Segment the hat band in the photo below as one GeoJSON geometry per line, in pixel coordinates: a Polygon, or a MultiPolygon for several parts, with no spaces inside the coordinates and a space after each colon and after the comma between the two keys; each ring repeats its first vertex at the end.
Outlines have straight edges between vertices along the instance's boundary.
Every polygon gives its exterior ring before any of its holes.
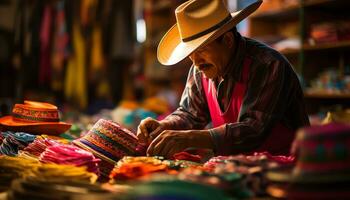
{"type": "Polygon", "coordinates": [[[15,107],[12,112],[12,116],[15,118],[28,121],[41,122],[59,122],[58,113],[57,111],[42,111],[32,110],[20,107],[15,107]]]}
{"type": "Polygon", "coordinates": [[[232,18],[230,14],[220,22],[217,24],[203,31],[191,36],[186,38],[182,38],[183,43],[184,42],[188,42],[198,38],[207,34],[215,30],[223,25],[227,22],[232,18]]]}
{"type": "Polygon", "coordinates": [[[41,118],[29,116],[20,115],[20,114],[13,113],[12,116],[17,119],[20,119],[28,121],[43,122],[59,122],[59,119],[53,119],[41,118]]]}

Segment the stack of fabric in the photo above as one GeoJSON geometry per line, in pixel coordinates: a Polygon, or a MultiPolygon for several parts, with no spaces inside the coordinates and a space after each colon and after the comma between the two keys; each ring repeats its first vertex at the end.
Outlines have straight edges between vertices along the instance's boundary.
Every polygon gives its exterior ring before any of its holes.
{"type": "Polygon", "coordinates": [[[156,157],[125,157],[119,161],[111,172],[109,176],[109,177],[112,181],[117,182],[131,180],[135,180],[138,178],[149,175],[150,174],[161,172],[168,173],[172,173],[176,172],[170,169],[166,163],[156,157]]]}
{"type": "Polygon", "coordinates": [[[145,150],[145,147],[139,145],[138,140],[134,133],[127,129],[122,127],[118,124],[114,122],[108,120],[100,119],[91,129],[84,137],[78,139],[73,141],[74,144],[84,149],[93,153],[93,154],[101,159],[100,167],[101,175],[101,181],[107,180],[110,172],[118,161],[125,156],[131,156],[144,154],[145,150]]]}
{"type": "Polygon", "coordinates": [[[54,163],[64,165],[82,166],[86,167],[88,171],[97,174],[99,174],[98,166],[98,162],[101,160],[95,158],[93,154],[89,152],[79,148],[72,145],[59,144],[55,144],[57,145],[50,146],[45,149],[45,151],[40,154],[39,160],[44,163],[54,163]]]}
{"type": "Polygon", "coordinates": [[[201,184],[197,183],[180,180],[161,180],[163,181],[157,180],[159,181],[154,181],[144,182],[134,185],[130,191],[129,190],[124,199],[175,199],[188,200],[193,199],[210,200],[214,199],[227,200],[233,198],[228,197],[224,192],[216,188],[201,184]]]}
{"type": "Polygon", "coordinates": [[[202,168],[201,164],[190,161],[182,160],[166,160],[162,157],[150,157],[140,156],[136,157],[126,156],[117,163],[114,168],[111,172],[109,177],[111,180],[111,182],[119,183],[125,181],[142,180],[149,180],[153,179],[155,174],[177,175],[179,171],[180,171],[186,168],[202,168]]]}
{"type": "Polygon", "coordinates": [[[0,191],[4,191],[5,190],[9,187],[12,180],[17,178],[21,178],[32,175],[32,169],[38,166],[39,162],[22,158],[20,157],[0,156],[0,191]]]}
{"type": "Polygon", "coordinates": [[[209,172],[215,175],[225,182],[231,183],[234,189],[226,188],[225,190],[231,191],[236,191],[235,195],[239,194],[239,188],[236,187],[237,183],[229,180],[231,178],[238,175],[243,178],[237,181],[240,181],[245,184],[241,185],[246,191],[248,187],[250,191],[252,191],[251,195],[258,196],[262,196],[266,195],[265,189],[267,184],[265,177],[263,175],[267,169],[275,168],[281,166],[292,166],[294,163],[294,156],[274,156],[266,152],[257,152],[250,155],[221,156],[213,157],[203,165],[207,170],[209,172]]]}
{"type": "Polygon", "coordinates": [[[10,189],[8,192],[8,199],[25,200],[42,200],[53,199],[57,200],[74,199],[83,199],[106,200],[113,200],[120,199],[119,196],[104,189],[100,185],[94,184],[89,184],[80,182],[72,181],[65,181],[65,182],[54,180],[42,180],[34,178],[30,178],[26,179],[17,179],[13,181],[10,189]]]}
{"type": "Polygon", "coordinates": [[[41,153],[45,151],[47,147],[60,144],[57,140],[52,140],[54,139],[47,138],[40,136],[39,135],[36,139],[21,151],[20,150],[20,154],[31,156],[38,159],[41,153]]]}
{"type": "Polygon", "coordinates": [[[19,132],[14,132],[9,131],[5,132],[0,132],[1,138],[4,138],[1,140],[0,147],[0,154],[2,154],[10,156],[16,156],[18,153],[18,151],[23,149],[29,144],[34,141],[34,140],[36,137],[35,135],[27,134],[29,133],[19,132]]]}
{"type": "Polygon", "coordinates": [[[55,180],[58,181],[73,181],[91,183],[95,183],[97,180],[97,175],[94,173],[88,172],[86,166],[78,167],[70,165],[54,164],[41,164],[36,167],[36,168],[32,169],[32,175],[38,179],[45,181],[55,180]]]}
{"type": "Polygon", "coordinates": [[[48,164],[43,164],[38,161],[21,157],[0,156],[0,184],[1,188],[6,189],[8,188],[11,181],[17,178],[22,178],[35,177],[41,180],[51,180],[74,181],[79,181],[84,182],[95,183],[97,179],[97,175],[93,173],[88,172],[85,166],[81,167],[78,167],[70,165],[48,164]]]}
{"type": "Polygon", "coordinates": [[[270,183],[267,189],[268,193],[272,196],[293,199],[349,199],[350,197],[350,177],[349,173],[350,165],[350,125],[332,123],[321,126],[313,126],[302,129],[298,132],[292,150],[297,157],[296,163],[294,167],[282,168],[278,168],[265,173],[270,183]]]}

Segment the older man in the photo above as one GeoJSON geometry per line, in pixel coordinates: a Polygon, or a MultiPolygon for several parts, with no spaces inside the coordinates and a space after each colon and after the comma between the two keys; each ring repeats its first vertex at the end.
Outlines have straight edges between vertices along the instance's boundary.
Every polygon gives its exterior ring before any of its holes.
{"type": "Polygon", "coordinates": [[[255,11],[260,5],[262,1],[257,1],[244,9],[231,14],[225,7],[222,0],[191,0],[179,6],[175,12],[177,23],[165,34],[158,47],[158,60],[165,65],[173,65],[188,57],[193,61],[182,97],[179,108],[162,121],[147,118],[140,123],[137,134],[141,142],[149,144],[147,155],[159,155],[169,157],[176,153],[191,147],[211,149],[218,155],[224,155],[257,151],[268,151],[273,154],[288,154],[296,129],[309,124],[303,100],[303,94],[297,76],[289,62],[278,52],[263,44],[248,38],[243,37],[237,32],[235,25],[255,11]],[[209,129],[204,129],[210,121],[212,125],[209,129]]]}

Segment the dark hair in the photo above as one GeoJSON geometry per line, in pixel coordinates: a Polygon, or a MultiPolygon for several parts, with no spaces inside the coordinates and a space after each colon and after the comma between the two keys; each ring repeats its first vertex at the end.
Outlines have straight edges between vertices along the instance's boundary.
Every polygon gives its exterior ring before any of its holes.
{"type": "Polygon", "coordinates": [[[215,41],[220,42],[222,41],[225,34],[225,33],[230,32],[232,32],[234,36],[236,34],[237,30],[236,26],[235,26],[220,36],[216,39],[215,40],[215,41]]]}

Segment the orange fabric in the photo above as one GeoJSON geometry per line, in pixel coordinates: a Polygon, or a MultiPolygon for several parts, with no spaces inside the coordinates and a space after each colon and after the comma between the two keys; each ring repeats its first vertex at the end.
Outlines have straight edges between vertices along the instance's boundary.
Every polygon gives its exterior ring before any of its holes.
{"type": "Polygon", "coordinates": [[[156,165],[154,164],[142,162],[134,162],[130,163],[124,164],[123,165],[114,169],[113,170],[110,175],[110,178],[114,178],[116,180],[127,180],[139,178],[153,173],[159,172],[163,172],[174,173],[164,164],[160,164],[156,165]]]}

